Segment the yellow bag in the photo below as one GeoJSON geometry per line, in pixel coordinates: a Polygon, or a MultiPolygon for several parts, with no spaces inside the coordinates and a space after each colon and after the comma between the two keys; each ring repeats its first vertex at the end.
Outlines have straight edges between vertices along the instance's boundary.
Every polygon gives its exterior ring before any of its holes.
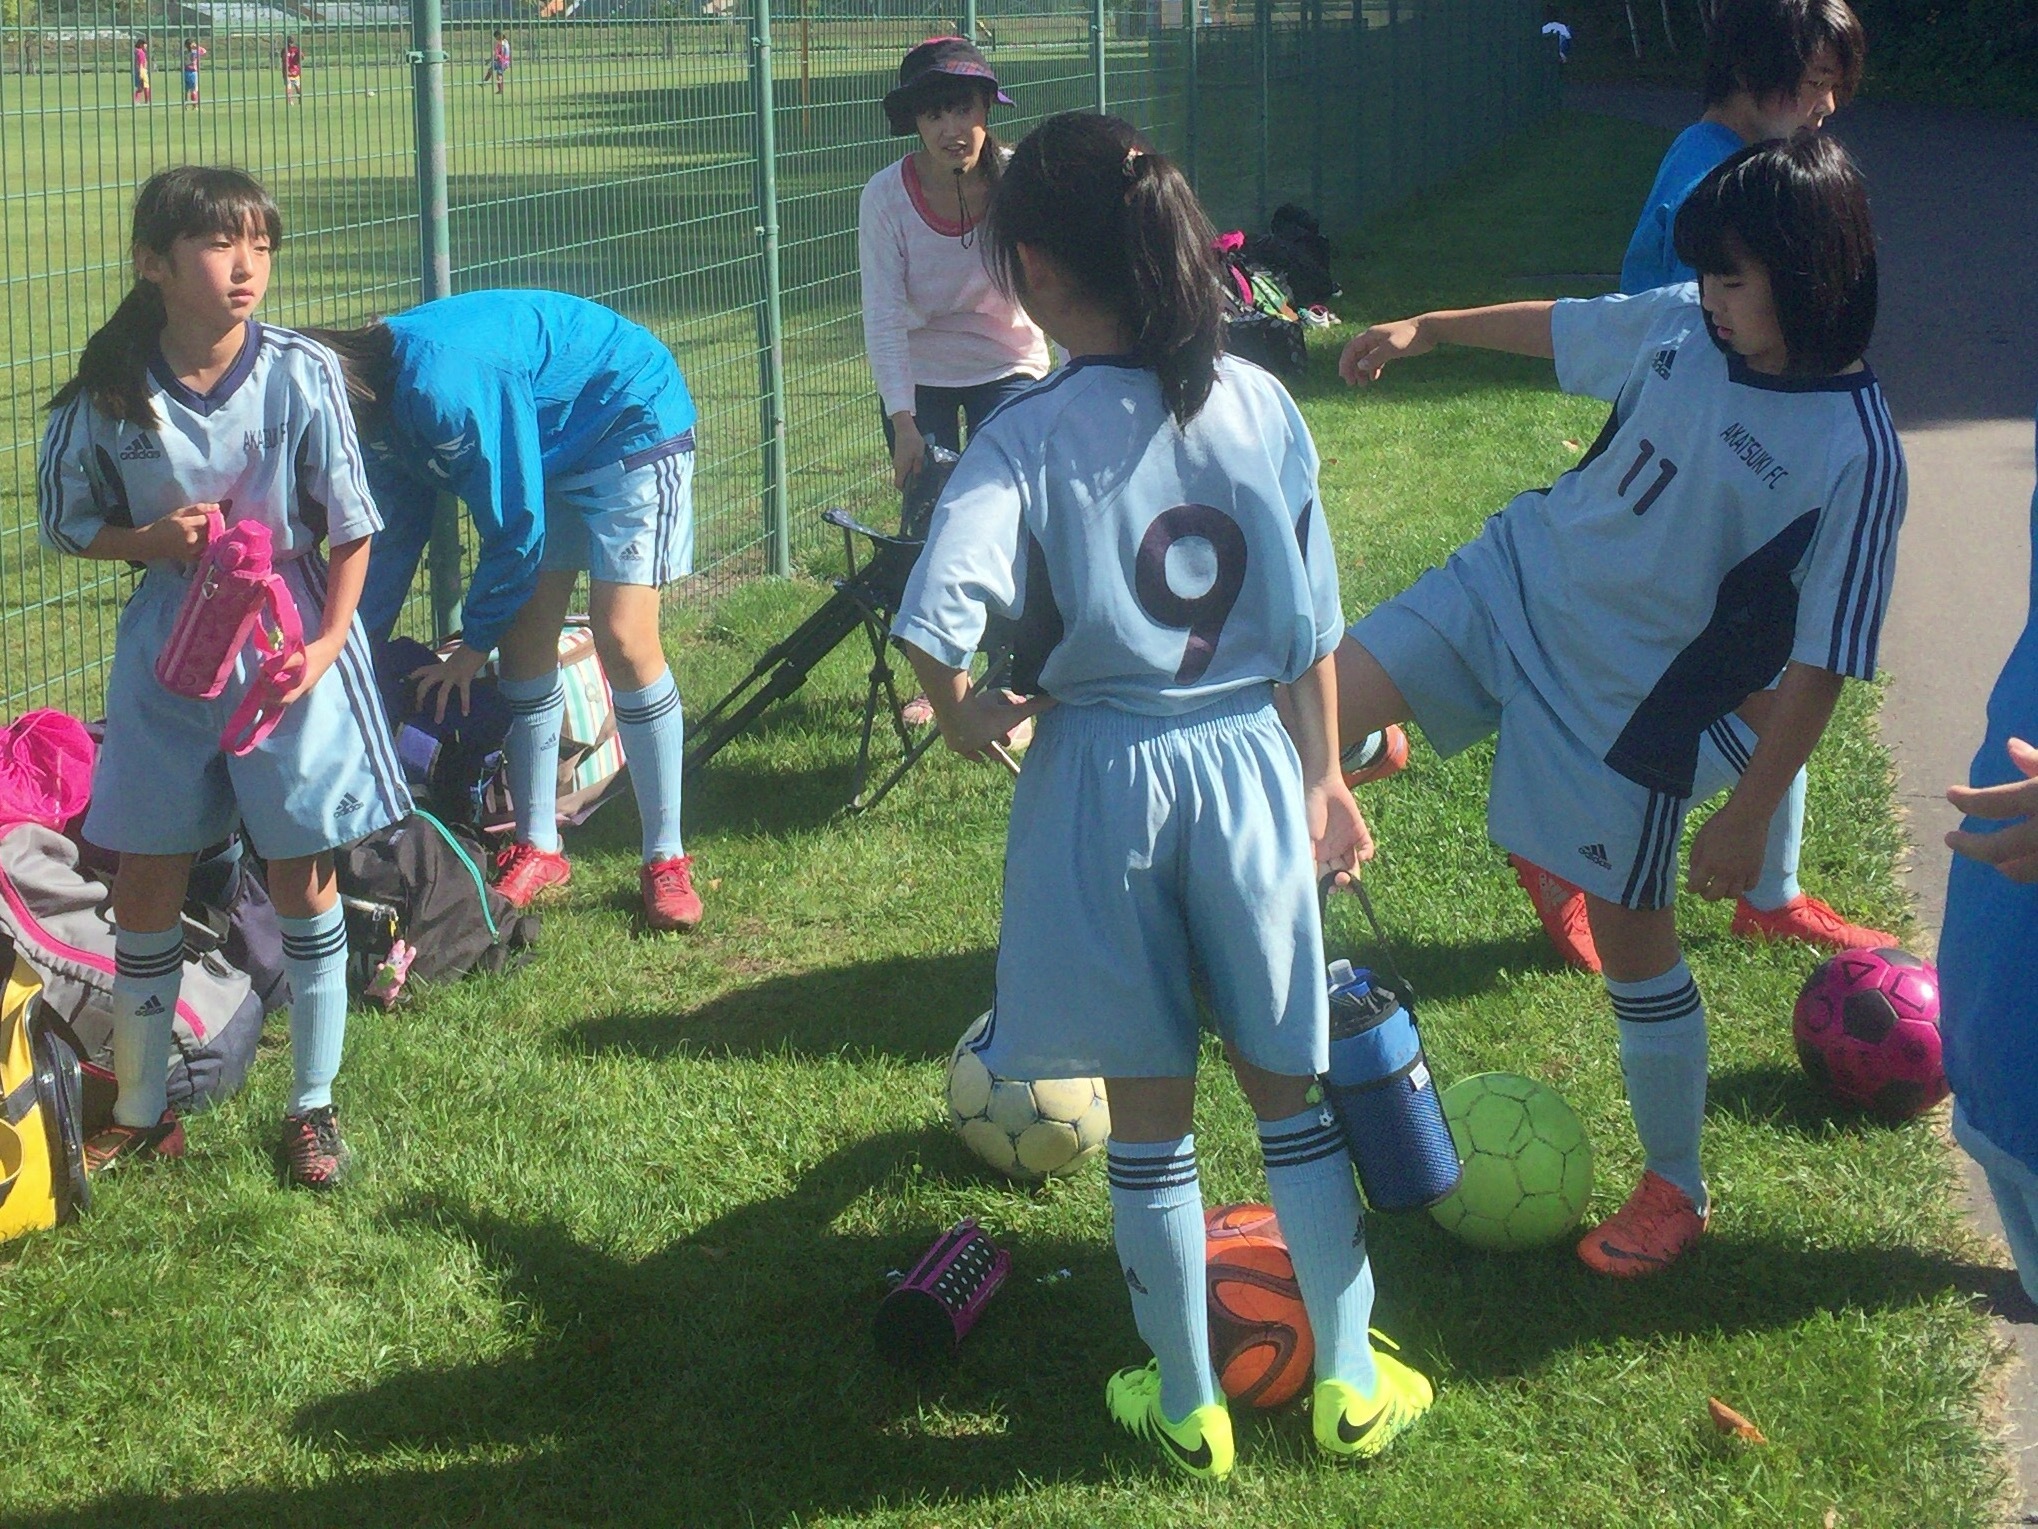
{"type": "Polygon", "coordinates": [[[0,936],[0,968],[7,970],[0,998],[0,1241],[70,1221],[90,1205],[84,1165],[81,1085],[76,1044],[68,1029],[41,1001],[41,982],[4,936],[0,936]]]}

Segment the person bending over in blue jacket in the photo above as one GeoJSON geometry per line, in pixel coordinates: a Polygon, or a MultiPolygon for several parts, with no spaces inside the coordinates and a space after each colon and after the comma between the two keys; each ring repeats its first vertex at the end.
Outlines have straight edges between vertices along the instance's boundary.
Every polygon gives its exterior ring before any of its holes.
{"type": "Polygon", "coordinates": [[[372,635],[387,636],[413,579],[441,491],[464,501],[480,543],[465,599],[461,645],[447,661],[418,672],[420,705],[467,704],[468,689],[494,649],[500,652],[500,688],[514,715],[506,749],[516,821],[515,841],[497,858],[498,888],[518,906],[571,877],[556,823],[557,753],[564,708],[557,643],[580,573],[590,574],[593,638],[614,690],[615,712],[643,822],[642,892],[648,924],[659,930],[691,929],[703,914],[679,831],[684,735],[682,705],[659,638],[659,587],[691,571],[695,407],[674,358],[652,333],[600,304],[553,291],[493,290],[440,299],[351,331],[315,331],[341,358],[384,529],[375,539],[361,611],[372,635]]]}

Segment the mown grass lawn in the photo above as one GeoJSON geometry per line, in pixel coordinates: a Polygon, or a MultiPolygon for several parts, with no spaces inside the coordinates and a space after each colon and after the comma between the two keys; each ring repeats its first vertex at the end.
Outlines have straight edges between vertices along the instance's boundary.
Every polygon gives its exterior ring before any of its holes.
{"type": "MultiPolygon", "coordinates": [[[[1723,909],[1681,908],[1716,1039],[1706,1153],[1719,1207],[1713,1237],[1662,1279],[1627,1287],[1590,1277],[1566,1250],[1505,1258],[1471,1253],[1420,1216],[1375,1218],[1381,1324],[1440,1385],[1432,1418],[1373,1469],[1321,1464],[1295,1414],[1244,1422],[1239,1472],[1223,1490],[1187,1487],[1112,1431],[1100,1404],[1105,1374],[1141,1355],[1112,1254],[1101,1171],[1029,1192],[986,1178],[942,1124],[941,1061],[989,996],[1007,783],[998,772],[934,757],[875,815],[841,818],[865,658],[845,647],[773,720],[724,754],[688,807],[711,919],[686,942],[635,936],[633,809],[621,804],[572,841],[577,873],[528,969],[435,992],[392,1016],[356,1015],[339,1095],[361,1173],[329,1203],[277,1189],[267,1155],[288,1064],[272,1053],[245,1095],[193,1125],[189,1163],[110,1179],[90,1222],[10,1248],[0,1269],[0,1516],[8,1524],[1728,1525],[1982,1525],[1999,1471],[1979,1418],[1991,1353],[1974,1301],[1987,1257],[1956,1217],[1951,1167],[1930,1119],[1893,1129],[1830,1113],[1791,1061],[1787,1011],[1812,955],[1730,940],[1723,909]],[[952,1369],[916,1382],[881,1367],[866,1334],[885,1276],[959,1214],[979,1215],[1016,1254],[1016,1274],[952,1369]],[[1753,1417],[1769,1445],[1725,1443],[1704,1420],[1709,1394],[1753,1417]]],[[[1373,884],[1423,1003],[1431,1059],[1445,1079],[1499,1067],[1547,1078],[1579,1108],[1600,1154],[1596,1212],[1616,1205],[1639,1170],[1600,985],[1556,968],[1482,825],[1483,751],[1443,765],[1419,744],[1410,771],[1366,800],[1384,847],[1373,884]]],[[[1563,470],[1604,410],[1554,393],[1546,368],[1452,354],[1408,368],[1366,397],[1336,388],[1326,339],[1299,394],[1319,441],[1352,612],[1397,590],[1515,490],[1563,470]]],[[[1501,149],[1483,169],[1372,228],[1345,258],[1348,320],[1544,290],[1586,291],[1613,264],[1664,137],[1606,119],[1566,118],[1501,149]]],[[[1902,922],[1887,766],[1857,689],[1814,764],[1807,883],[1859,917],[1902,922]]],[[[696,711],[821,598],[818,585],[754,585],[674,624],[678,669],[696,711]]],[[[1212,1053],[1197,1125],[1210,1199],[1264,1194],[1249,1117],[1212,1053]]],[[[1344,908],[1332,944],[1356,949],[1359,920],[1344,908]]]]}

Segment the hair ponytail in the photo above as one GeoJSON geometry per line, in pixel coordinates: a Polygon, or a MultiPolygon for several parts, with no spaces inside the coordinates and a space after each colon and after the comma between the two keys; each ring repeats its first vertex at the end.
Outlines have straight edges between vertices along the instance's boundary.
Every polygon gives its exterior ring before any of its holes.
{"type": "Polygon", "coordinates": [[[346,393],[359,433],[365,437],[378,433],[385,422],[395,388],[396,364],[393,333],[385,321],[378,319],[353,329],[303,328],[298,332],[333,351],[340,363],[346,393]]]}
{"type": "MultiPolygon", "coordinates": [[[[282,242],[283,224],[273,200],[254,177],[231,167],[182,166],[152,175],[138,191],[133,218],[131,246],[135,253],[145,249],[167,258],[178,238],[258,232],[274,250],[282,242]]],[[[138,277],[111,317],[87,341],[76,373],[49,402],[51,410],[61,408],[82,394],[111,418],[148,426],[159,425],[150,397],[148,371],[168,316],[158,285],[138,277]]]]}
{"type": "Polygon", "coordinates": [[[51,410],[62,408],[81,393],[110,418],[147,426],[160,424],[150,400],[147,370],[167,318],[160,288],[153,282],[137,279],[107,322],[89,338],[79,360],[77,372],[50,401],[51,410]]]}
{"type": "Polygon", "coordinates": [[[1114,313],[1134,337],[1133,356],[1156,373],[1167,409],[1180,425],[1191,421],[1209,397],[1223,345],[1224,313],[1211,226],[1187,181],[1167,157],[1145,150],[1128,122],[1092,113],[1066,113],[1044,121],[1017,146],[997,186],[987,221],[988,255],[1001,288],[1016,296],[1024,289],[1018,246],[1031,245],[1048,254],[1084,295],[1114,313]]]}

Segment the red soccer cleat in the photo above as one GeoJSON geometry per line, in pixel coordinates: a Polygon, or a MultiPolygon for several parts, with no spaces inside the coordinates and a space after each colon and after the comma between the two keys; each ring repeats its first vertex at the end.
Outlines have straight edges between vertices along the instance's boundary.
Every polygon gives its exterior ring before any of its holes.
{"type": "Polygon", "coordinates": [[[1508,857],[1523,890],[1529,895],[1550,941],[1562,960],[1572,967],[1597,974],[1602,969],[1589,924],[1584,894],[1578,887],[1512,852],[1508,857]]]}
{"type": "Polygon", "coordinates": [[[1643,1179],[1620,1210],[1586,1234],[1577,1247],[1579,1258],[1597,1272],[1618,1278],[1630,1278],[1661,1272],[1692,1246],[1707,1229],[1710,1214],[1700,1214],[1683,1190],[1653,1172],[1645,1172],[1643,1179]]]}
{"type": "Polygon", "coordinates": [[[647,923],[653,930],[662,932],[691,930],[701,922],[704,912],[702,901],[692,883],[690,854],[645,864],[641,869],[640,879],[647,923]]]}
{"type": "Polygon", "coordinates": [[[495,861],[495,889],[517,908],[526,907],[538,894],[551,887],[568,885],[571,875],[570,863],[563,852],[542,850],[528,842],[517,842],[500,852],[495,861]]]}
{"type": "Polygon", "coordinates": [[[1390,777],[1406,767],[1409,755],[1409,743],[1405,729],[1398,725],[1391,725],[1367,736],[1343,751],[1340,761],[1347,787],[1352,788],[1390,777]]]}
{"type": "Polygon", "coordinates": [[[1898,945],[1896,935],[1849,922],[1825,901],[1807,894],[1801,894],[1776,910],[1758,909],[1745,898],[1739,899],[1730,930],[1737,936],[1760,941],[1788,939],[1833,950],[1876,949],[1898,945]]]}
{"type": "Polygon", "coordinates": [[[344,1179],[352,1154],[341,1137],[334,1108],[327,1105],[299,1114],[285,1114],[282,1130],[282,1149],[287,1176],[292,1184],[320,1193],[339,1187],[344,1179]]]}
{"type": "Polygon", "coordinates": [[[182,1158],[186,1152],[186,1140],[179,1118],[166,1108],[156,1125],[149,1127],[134,1127],[113,1123],[92,1136],[84,1144],[83,1155],[88,1176],[102,1173],[122,1162],[182,1158]]]}

